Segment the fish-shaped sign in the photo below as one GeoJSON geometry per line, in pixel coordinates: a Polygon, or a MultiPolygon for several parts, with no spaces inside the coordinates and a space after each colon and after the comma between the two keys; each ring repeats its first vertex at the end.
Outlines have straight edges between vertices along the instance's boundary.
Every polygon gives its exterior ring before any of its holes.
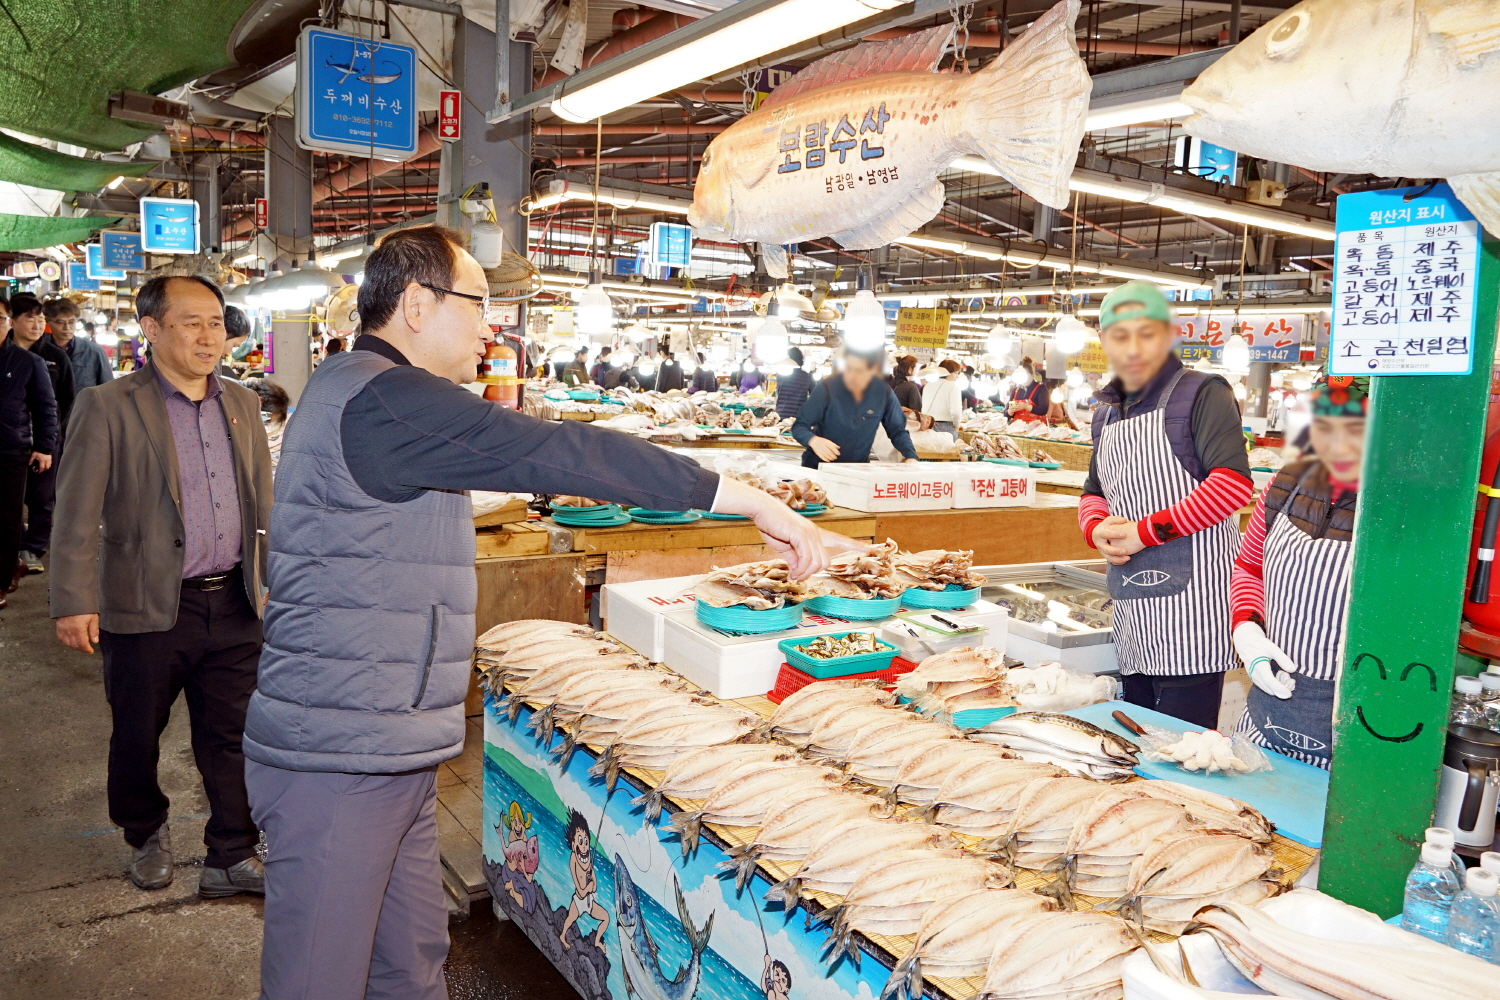
{"type": "Polygon", "coordinates": [[[1183,123],[1190,134],[1240,152],[1319,171],[1374,174],[1386,177],[1446,178],[1461,200],[1491,233],[1500,233],[1500,76],[1500,4],[1492,0],[1306,0],[1268,22],[1198,77],[1181,98],[1195,113],[1183,123]]]}
{"type": "Polygon", "coordinates": [[[863,44],[814,62],[772,93],[759,109],[720,134],[704,152],[689,221],[700,236],[761,243],[771,275],[785,277],[785,244],[830,236],[847,249],[874,249],[909,234],[939,214],[946,195],[937,175],[959,157],[978,153],[1003,177],[1044,205],[1065,207],[1093,84],[1079,53],[1073,27],[1080,0],[1064,0],[1035,22],[991,64],[973,75],[934,72],[952,34],[951,24],[892,41],[863,44]]]}

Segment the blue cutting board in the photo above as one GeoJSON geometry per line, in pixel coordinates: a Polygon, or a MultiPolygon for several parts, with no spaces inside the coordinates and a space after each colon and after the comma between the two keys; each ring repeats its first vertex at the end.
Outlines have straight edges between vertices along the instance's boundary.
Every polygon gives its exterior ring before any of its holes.
{"type": "MultiPolygon", "coordinates": [[[[1272,764],[1273,770],[1241,775],[1205,774],[1185,770],[1172,763],[1143,761],[1134,770],[1144,778],[1172,780],[1181,784],[1237,798],[1254,806],[1276,825],[1278,832],[1292,840],[1313,848],[1321,848],[1328,783],[1328,772],[1261,747],[1272,764]]],[[[1171,716],[1121,701],[1112,701],[1088,706],[1065,713],[1132,740],[1137,738],[1112,718],[1111,713],[1118,709],[1139,723],[1179,732],[1196,728],[1171,716]]]]}

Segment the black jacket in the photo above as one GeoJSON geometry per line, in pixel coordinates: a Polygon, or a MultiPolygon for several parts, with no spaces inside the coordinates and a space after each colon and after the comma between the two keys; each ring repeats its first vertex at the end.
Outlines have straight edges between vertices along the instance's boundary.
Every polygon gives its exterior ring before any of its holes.
{"type": "Polygon", "coordinates": [[[55,454],[58,428],[56,403],[46,365],[42,358],[23,349],[11,341],[0,342],[0,455],[28,455],[33,451],[50,455],[55,454]]]}
{"type": "MultiPolygon", "coordinates": [[[[55,400],[57,412],[57,439],[60,443],[64,439],[75,396],[74,375],[71,360],[65,351],[55,345],[49,335],[44,334],[30,349],[31,353],[40,357],[46,366],[55,400]]],[[[13,334],[10,342],[15,343],[13,334]]]]}

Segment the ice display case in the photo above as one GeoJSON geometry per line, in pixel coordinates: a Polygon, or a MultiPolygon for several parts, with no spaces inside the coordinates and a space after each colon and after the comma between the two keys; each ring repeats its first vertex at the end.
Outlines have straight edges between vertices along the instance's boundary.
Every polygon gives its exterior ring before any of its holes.
{"type": "Polygon", "coordinates": [[[975,567],[988,580],[981,591],[984,599],[1009,610],[1006,653],[1029,664],[1057,661],[1067,666],[1099,674],[1118,670],[1113,641],[1111,606],[1104,571],[1107,565],[1102,559],[975,567]]]}

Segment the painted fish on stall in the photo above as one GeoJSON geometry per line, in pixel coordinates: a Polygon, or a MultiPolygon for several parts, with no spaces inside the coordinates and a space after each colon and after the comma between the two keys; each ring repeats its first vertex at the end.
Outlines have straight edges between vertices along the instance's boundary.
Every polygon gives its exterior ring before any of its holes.
{"type": "Polygon", "coordinates": [[[689,221],[700,236],[760,243],[771,275],[786,277],[786,244],[830,236],[847,249],[874,249],[910,234],[939,214],[946,195],[937,175],[961,155],[979,154],[1017,188],[1048,206],[1066,207],[1069,181],[1082,137],[1093,82],[1079,54],[1073,27],[1080,0],[1063,0],[1040,18],[991,64],[973,75],[935,72],[953,33],[951,24],[887,42],[865,43],[820,59],[777,88],[760,107],[720,134],[704,152],[689,221]]]}
{"type": "Polygon", "coordinates": [[[617,911],[620,925],[624,977],[627,995],[645,1000],[694,1000],[702,973],[701,959],[712,931],[713,913],[709,915],[702,927],[694,927],[678,881],[674,877],[673,886],[681,927],[691,945],[691,958],[670,980],[661,970],[657,948],[641,915],[637,890],[621,857],[617,854],[614,860],[617,911]]]}
{"type": "Polygon", "coordinates": [[[1463,202],[1491,233],[1500,233],[1500,131],[1493,126],[1500,107],[1500,6],[1490,0],[1305,0],[1265,24],[1207,70],[1183,92],[1182,101],[1196,112],[1183,123],[1189,134],[1240,152],[1319,171],[1413,178],[1445,178],[1463,202]]]}

